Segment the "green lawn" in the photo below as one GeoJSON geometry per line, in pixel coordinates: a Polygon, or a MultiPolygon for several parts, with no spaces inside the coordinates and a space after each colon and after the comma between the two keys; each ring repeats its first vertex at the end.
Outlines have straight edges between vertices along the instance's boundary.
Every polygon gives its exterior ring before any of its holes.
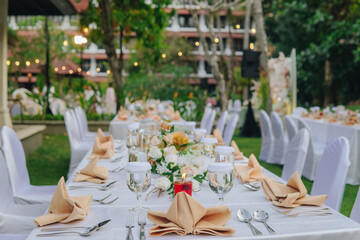
{"type": "MultiPolygon", "coordinates": [[[[70,149],[68,139],[68,137],[64,135],[45,135],[43,138],[43,143],[41,147],[27,156],[27,165],[29,172],[31,183],[35,185],[56,185],[61,176],[66,177],[70,159],[70,149]]],[[[248,156],[252,153],[257,157],[259,156],[261,144],[261,138],[251,138],[235,137],[234,139],[237,143],[241,151],[243,151],[246,156],[248,156]]],[[[341,213],[347,216],[349,216],[356,197],[359,186],[346,185],[344,196],[341,208],[341,213]]],[[[281,176],[282,166],[278,165],[267,164],[267,163],[260,161],[260,164],[267,169],[279,176],[281,176]]],[[[309,193],[312,187],[312,181],[302,178],[309,193]]]]}

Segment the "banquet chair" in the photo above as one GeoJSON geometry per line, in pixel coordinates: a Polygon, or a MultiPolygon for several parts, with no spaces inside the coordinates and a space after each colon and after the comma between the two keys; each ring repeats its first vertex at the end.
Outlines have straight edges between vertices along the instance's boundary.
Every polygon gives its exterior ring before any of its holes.
{"type": "Polygon", "coordinates": [[[70,109],[64,113],[64,119],[68,136],[70,145],[71,152],[71,156],[68,175],[69,177],[78,165],[81,160],[92,147],[94,142],[82,141],[77,130],[78,126],[76,121],[74,111],[70,109]]]}
{"type": "Polygon", "coordinates": [[[296,171],[298,171],[299,175],[301,176],[303,169],[307,152],[310,139],[310,135],[308,131],[306,129],[302,129],[296,134],[290,142],[285,150],[283,158],[284,165],[281,178],[285,180],[286,181],[288,181],[292,174],[296,171]]]}
{"type": "Polygon", "coordinates": [[[278,113],[276,112],[272,112],[270,116],[271,125],[273,133],[273,151],[271,151],[268,157],[267,161],[268,163],[277,164],[284,164],[283,159],[284,152],[288,144],[288,140],[287,136],[284,131],[284,128],[283,123],[278,113]]]}
{"type": "Polygon", "coordinates": [[[310,134],[310,140],[307,154],[303,171],[303,176],[310,180],[314,180],[317,167],[319,163],[319,161],[326,147],[326,144],[317,141],[313,141],[311,134],[311,130],[309,126],[303,119],[299,119],[298,122],[298,126],[299,130],[306,128],[310,134]]]}
{"type": "Polygon", "coordinates": [[[81,137],[81,139],[85,140],[89,140],[94,141],[97,135],[97,133],[95,132],[90,132],[88,128],[88,123],[86,115],[84,110],[79,106],[74,109],[76,116],[77,122],[79,126],[81,137]]]}
{"type": "Polygon", "coordinates": [[[220,131],[221,135],[223,135],[224,130],[226,122],[227,117],[228,115],[228,111],[224,111],[221,115],[217,123],[216,129],[217,127],[220,131]]]}
{"type": "Polygon", "coordinates": [[[344,137],[339,137],[330,143],[326,148],[321,158],[317,169],[316,174],[312,188],[311,195],[315,195],[326,194],[328,197],[325,203],[332,208],[338,211],[340,210],[341,203],[343,196],[345,185],[347,175],[350,164],[349,155],[350,150],[349,141],[344,137]]]}
{"type": "Polygon", "coordinates": [[[201,128],[202,128],[206,129],[206,125],[209,117],[210,116],[212,111],[211,108],[207,107],[206,107],[204,111],[204,113],[201,120],[200,127],[201,128]]]}
{"type": "Polygon", "coordinates": [[[359,223],[360,223],[360,189],[359,187],[359,191],[358,191],[356,199],[351,212],[350,217],[353,220],[359,223]]]}
{"type": "Polygon", "coordinates": [[[292,111],[291,115],[299,117],[303,116],[302,115],[302,113],[307,113],[307,110],[305,108],[301,107],[297,107],[292,111]]]}
{"type": "Polygon", "coordinates": [[[267,161],[268,157],[272,151],[273,145],[273,133],[269,116],[268,115],[264,110],[260,110],[260,125],[262,141],[259,159],[263,161],[267,161]]]}
{"type": "Polygon", "coordinates": [[[291,141],[293,137],[297,134],[298,130],[298,129],[295,122],[294,121],[290,116],[286,115],[285,118],[285,124],[286,130],[288,137],[289,141],[291,141]]]}
{"type": "Polygon", "coordinates": [[[207,129],[207,134],[209,135],[211,134],[215,119],[216,115],[216,110],[212,110],[210,115],[209,116],[207,121],[206,124],[205,128],[207,129]]]}
{"type": "Polygon", "coordinates": [[[14,197],[14,201],[19,204],[33,204],[50,203],[52,195],[53,195],[56,189],[56,185],[52,186],[37,186],[31,185],[28,172],[26,165],[26,158],[22,144],[20,140],[17,136],[13,129],[6,126],[4,126],[1,131],[1,135],[2,147],[4,151],[4,156],[7,163],[11,184],[12,189],[14,197]]]}
{"type": "Polygon", "coordinates": [[[238,119],[239,118],[237,114],[233,114],[233,115],[226,126],[226,127],[224,131],[224,136],[223,141],[229,146],[233,137],[235,130],[237,125],[238,119]]]}
{"type": "Polygon", "coordinates": [[[48,203],[44,204],[24,205],[14,203],[14,197],[8,169],[2,149],[0,149],[0,180],[1,184],[0,193],[0,239],[8,240],[19,239],[26,239],[27,236],[35,226],[34,219],[44,213],[48,207],[48,203]]]}

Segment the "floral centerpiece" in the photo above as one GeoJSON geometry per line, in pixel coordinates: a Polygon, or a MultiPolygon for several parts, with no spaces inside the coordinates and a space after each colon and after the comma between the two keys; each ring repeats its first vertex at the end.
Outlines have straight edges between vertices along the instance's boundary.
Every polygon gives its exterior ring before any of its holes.
{"type": "Polygon", "coordinates": [[[155,183],[156,188],[155,191],[159,191],[159,193],[166,191],[170,194],[174,195],[174,175],[179,174],[191,174],[194,180],[193,185],[194,190],[198,189],[200,183],[204,180],[207,173],[208,161],[207,157],[203,156],[200,146],[195,143],[191,143],[189,139],[184,132],[174,132],[174,128],[164,123],[162,125],[162,130],[160,139],[154,136],[151,141],[148,153],[148,159],[152,166],[152,172],[162,176],[155,183]]]}

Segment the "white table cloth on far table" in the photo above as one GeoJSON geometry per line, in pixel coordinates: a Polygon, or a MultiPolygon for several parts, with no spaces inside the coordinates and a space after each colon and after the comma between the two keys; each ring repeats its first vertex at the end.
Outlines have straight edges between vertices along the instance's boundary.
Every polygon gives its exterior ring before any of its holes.
{"type": "Polygon", "coordinates": [[[118,120],[116,115],[113,120],[111,120],[109,128],[110,135],[111,133],[114,138],[114,139],[118,139],[125,140],[127,132],[127,126],[132,123],[133,123],[133,121],[127,120],[126,121],[118,120]]]}
{"type": "MultiPolygon", "coordinates": [[[[349,141],[350,145],[350,159],[351,165],[347,177],[346,184],[360,185],[360,125],[349,126],[338,123],[328,123],[323,120],[319,120],[304,118],[302,118],[308,125],[310,127],[312,140],[327,145],[335,139],[342,136],[346,137],[349,141]]],[[[291,118],[295,120],[297,124],[299,117],[291,116],[291,118]]]]}
{"type": "MultiPolygon", "coordinates": [[[[180,237],[176,235],[167,235],[157,238],[149,237],[149,229],[155,226],[148,220],[145,228],[147,239],[171,240],[190,239],[208,239],[215,240],[233,239],[242,240],[259,239],[294,240],[312,240],[345,239],[350,240],[360,239],[360,225],[337,212],[332,210],[333,214],[324,216],[300,215],[292,218],[283,215],[275,211],[271,202],[267,201],[262,190],[255,192],[249,190],[240,184],[240,180],[235,179],[234,186],[232,190],[225,196],[224,205],[229,207],[232,213],[232,217],[226,226],[236,230],[235,234],[230,237],[212,236],[203,235],[199,236],[189,235],[180,237]],[[247,224],[239,222],[235,214],[239,208],[245,208],[251,213],[257,210],[264,210],[269,213],[270,217],[268,224],[278,233],[274,235],[270,235],[263,224],[255,221],[252,223],[265,235],[255,237],[247,224]]],[[[67,224],[55,224],[50,227],[69,226],[91,226],[101,221],[108,219],[112,219],[112,221],[86,239],[125,239],[127,232],[125,224],[127,214],[129,214],[128,209],[136,204],[136,196],[127,188],[126,181],[126,171],[124,170],[119,173],[110,173],[108,183],[115,180],[120,180],[106,191],[100,191],[92,188],[69,190],[70,196],[76,196],[89,194],[93,194],[93,199],[99,199],[111,193],[109,200],[117,197],[121,197],[111,205],[100,205],[93,202],[88,216],[82,221],[78,221],[67,224]]],[[[206,207],[216,206],[218,202],[218,198],[210,189],[207,183],[202,183],[200,192],[193,192],[193,197],[206,207]]],[[[157,194],[151,194],[143,205],[155,210],[167,211],[172,201],[172,200],[165,192],[158,199],[157,194]]],[[[113,163],[107,160],[100,160],[98,164],[113,169],[119,165],[119,162],[113,163]]],[[[35,235],[40,233],[41,228],[35,228],[29,236],[28,240],[40,239],[35,235]]],[[[67,186],[74,185],[88,185],[92,183],[74,183],[74,174],[67,182],[67,186]]],[[[88,164],[87,155],[76,169],[78,171],[88,164]]],[[[264,172],[267,176],[274,178],[278,181],[283,181],[278,177],[265,169],[264,172]]],[[[84,238],[74,235],[61,236],[61,239],[82,239],[84,238]]],[[[139,233],[139,227],[136,223],[136,217],[133,232],[136,240],[139,233]]],[[[152,175],[152,182],[158,175],[152,175]]],[[[305,209],[310,207],[299,207],[305,209]]],[[[122,152],[125,156],[126,151],[122,152]]]]}

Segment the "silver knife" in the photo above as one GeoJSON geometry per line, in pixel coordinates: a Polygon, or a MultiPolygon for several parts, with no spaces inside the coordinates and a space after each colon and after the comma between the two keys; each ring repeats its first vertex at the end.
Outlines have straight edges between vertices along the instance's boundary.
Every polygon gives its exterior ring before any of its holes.
{"type": "Polygon", "coordinates": [[[110,219],[103,221],[94,226],[88,227],[69,227],[53,228],[45,228],[41,229],[42,232],[55,231],[59,231],[75,229],[90,229],[96,226],[99,229],[106,224],[112,220],[110,219]]]}

